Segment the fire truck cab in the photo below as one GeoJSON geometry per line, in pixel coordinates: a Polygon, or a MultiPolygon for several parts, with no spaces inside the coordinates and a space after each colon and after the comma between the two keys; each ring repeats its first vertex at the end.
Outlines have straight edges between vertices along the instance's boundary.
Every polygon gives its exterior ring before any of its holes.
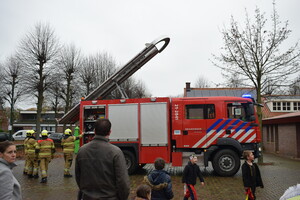
{"type": "Polygon", "coordinates": [[[255,114],[254,103],[251,99],[247,98],[231,97],[196,97],[190,98],[186,97],[184,98],[149,98],[81,101],[80,106],[80,128],[84,135],[81,142],[81,145],[90,141],[94,135],[94,124],[97,119],[105,118],[109,118],[112,124],[112,131],[109,138],[111,143],[120,147],[125,156],[129,173],[133,173],[138,167],[148,163],[153,163],[157,157],[161,157],[174,166],[183,166],[183,152],[195,153],[204,155],[204,165],[208,167],[208,162],[210,161],[216,173],[222,176],[232,176],[239,170],[240,164],[240,160],[243,150],[252,150],[257,158],[259,154],[260,133],[257,119],[255,114]]]}

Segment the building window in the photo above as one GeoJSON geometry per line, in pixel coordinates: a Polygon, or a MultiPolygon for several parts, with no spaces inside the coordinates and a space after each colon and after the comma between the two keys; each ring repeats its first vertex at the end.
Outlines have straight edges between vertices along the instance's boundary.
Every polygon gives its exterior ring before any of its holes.
{"type": "Polygon", "coordinates": [[[284,101],[282,102],[272,102],[272,105],[273,111],[287,112],[296,111],[300,111],[300,102],[292,102],[284,101]]]}
{"type": "Polygon", "coordinates": [[[276,111],[281,111],[281,102],[273,102],[273,110],[276,111]]]}
{"type": "Polygon", "coordinates": [[[287,102],[287,110],[290,111],[291,109],[291,102],[287,102]]]}
{"type": "Polygon", "coordinates": [[[285,111],[290,111],[291,109],[290,102],[282,102],[282,110],[285,111]]]}
{"type": "Polygon", "coordinates": [[[300,102],[293,102],[293,107],[294,111],[300,111],[300,102]]]}

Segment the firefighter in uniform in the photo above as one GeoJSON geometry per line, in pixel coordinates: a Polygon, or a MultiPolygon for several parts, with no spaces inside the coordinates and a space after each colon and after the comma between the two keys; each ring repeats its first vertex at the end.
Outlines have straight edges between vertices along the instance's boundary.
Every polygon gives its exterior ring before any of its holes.
{"type": "Polygon", "coordinates": [[[37,139],[36,141],[34,134],[35,136],[35,132],[36,131],[32,130],[30,131],[30,135],[26,144],[27,144],[27,155],[28,167],[27,174],[29,178],[38,178],[38,156],[35,152],[35,148],[37,145],[37,139]]]}
{"type": "Polygon", "coordinates": [[[53,154],[55,153],[55,148],[54,143],[52,139],[48,138],[48,132],[47,130],[43,130],[41,134],[42,138],[41,140],[38,140],[38,144],[36,146],[36,153],[38,153],[38,156],[40,163],[41,177],[42,175],[41,183],[46,183],[47,181],[47,175],[48,165],[52,158],[53,158],[53,154]]]}
{"type": "Polygon", "coordinates": [[[70,173],[70,168],[72,164],[74,151],[75,146],[74,142],[83,136],[82,135],[82,134],[77,137],[72,135],[72,133],[71,129],[66,129],[64,133],[64,137],[61,142],[61,145],[63,149],[65,163],[64,168],[64,177],[72,177],[72,175],[70,173]]]}
{"type": "Polygon", "coordinates": [[[28,162],[27,147],[27,143],[31,134],[31,130],[28,130],[26,133],[26,138],[24,140],[23,144],[24,150],[25,162],[24,167],[23,174],[26,175],[28,174],[28,162]]]}

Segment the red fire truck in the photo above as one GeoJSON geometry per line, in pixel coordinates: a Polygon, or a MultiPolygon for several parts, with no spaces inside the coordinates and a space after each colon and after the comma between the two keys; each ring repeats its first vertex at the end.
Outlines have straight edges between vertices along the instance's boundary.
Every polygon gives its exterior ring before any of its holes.
{"type": "Polygon", "coordinates": [[[74,123],[79,120],[80,129],[84,134],[81,145],[90,141],[94,135],[94,124],[97,119],[105,118],[109,118],[112,123],[112,131],[110,137],[110,142],[118,146],[123,152],[125,156],[129,173],[133,173],[138,167],[148,163],[153,163],[157,157],[161,157],[165,159],[167,163],[172,163],[172,166],[182,166],[183,162],[183,153],[187,152],[191,153],[202,154],[204,159],[204,165],[207,166],[210,160],[216,173],[222,176],[232,176],[239,170],[241,154],[243,150],[252,150],[257,158],[260,154],[259,148],[260,136],[260,132],[254,106],[254,102],[251,98],[233,97],[156,98],[128,99],[124,93],[122,99],[107,100],[103,100],[111,91],[117,88],[122,93],[121,87],[119,85],[153,57],[164,50],[171,39],[165,37],[147,44],[145,49],[138,54],[122,68],[104,82],[76,106],[71,109],[60,121],[60,123],[74,123]]]}
{"type": "Polygon", "coordinates": [[[210,160],[216,173],[222,176],[230,176],[235,174],[239,170],[241,153],[244,149],[253,150],[255,155],[259,156],[260,131],[255,113],[254,104],[252,100],[248,98],[230,97],[210,97],[204,98],[196,97],[194,98],[153,98],[131,99],[102,100],[82,101],[80,104],[80,128],[85,134],[81,143],[86,143],[90,141],[94,135],[94,126],[95,120],[102,118],[109,118],[112,123],[112,131],[110,137],[110,142],[120,147],[124,153],[130,173],[134,172],[137,168],[139,164],[153,163],[156,157],[163,157],[167,163],[172,163],[172,166],[182,166],[182,152],[189,152],[199,154],[204,154],[204,165],[207,166],[210,160]]]}

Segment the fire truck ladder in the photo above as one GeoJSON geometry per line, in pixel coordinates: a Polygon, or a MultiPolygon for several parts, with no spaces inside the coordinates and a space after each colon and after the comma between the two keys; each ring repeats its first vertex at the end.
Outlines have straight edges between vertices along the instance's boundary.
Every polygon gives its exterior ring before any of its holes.
{"type": "MultiPolygon", "coordinates": [[[[118,88],[121,93],[123,98],[127,98],[127,96],[121,89],[119,85],[123,83],[126,80],[139,69],[151,59],[158,53],[161,53],[167,46],[169,44],[170,38],[166,37],[162,37],[157,39],[150,43],[147,43],[145,48],[126,64],[110,77],[99,86],[84,99],[87,100],[91,100],[102,99],[111,93],[114,89],[118,88]],[[164,42],[162,45],[159,43],[164,42]]],[[[80,103],[76,105],[59,120],[59,124],[74,123],[79,120],[80,103]]]]}

